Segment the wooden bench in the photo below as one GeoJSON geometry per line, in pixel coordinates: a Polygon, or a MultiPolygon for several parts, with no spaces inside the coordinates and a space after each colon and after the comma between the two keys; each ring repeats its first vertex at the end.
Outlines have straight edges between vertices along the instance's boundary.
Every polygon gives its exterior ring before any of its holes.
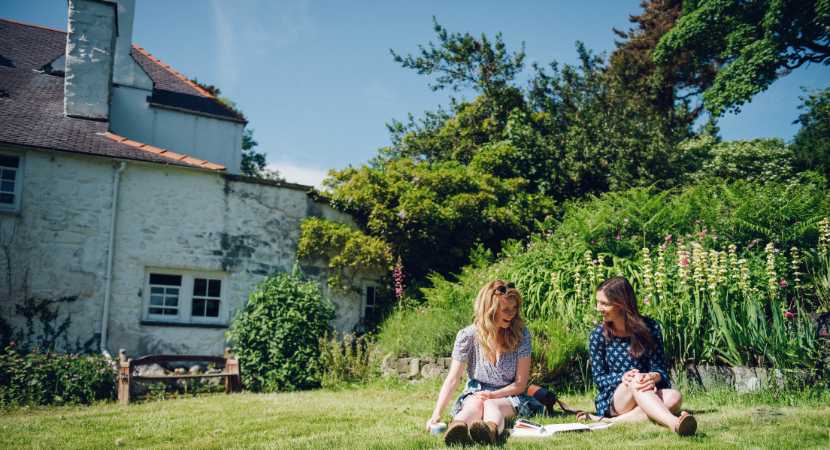
{"type": "Polygon", "coordinates": [[[126,358],[124,348],[119,351],[118,397],[121,404],[129,404],[133,380],[171,380],[192,378],[225,377],[225,393],[241,392],[241,373],[238,359],[232,359],[229,348],[225,348],[225,357],[182,355],[149,355],[134,360],[126,358]],[[209,362],[215,364],[225,364],[223,373],[144,376],[132,375],[132,369],[137,366],[168,362],[209,362]]]}

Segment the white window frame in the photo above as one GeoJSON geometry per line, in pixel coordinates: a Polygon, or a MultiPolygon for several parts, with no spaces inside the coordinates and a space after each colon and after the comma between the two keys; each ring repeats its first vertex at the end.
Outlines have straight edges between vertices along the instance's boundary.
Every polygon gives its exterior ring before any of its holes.
{"type": "Polygon", "coordinates": [[[377,290],[378,286],[377,282],[368,280],[362,280],[362,291],[360,311],[360,318],[365,318],[366,316],[367,308],[372,308],[373,310],[378,307],[377,302],[377,290]],[[368,288],[374,288],[375,292],[374,305],[367,305],[368,292],[368,288]]]}
{"type": "MultiPolygon", "coordinates": [[[[9,157],[18,157],[18,167],[14,168],[8,167],[8,169],[12,169],[16,171],[14,196],[14,203],[10,205],[0,203],[0,212],[4,212],[19,213],[20,209],[20,203],[22,190],[25,159],[23,154],[7,152],[8,151],[0,151],[0,156],[9,157]]],[[[0,165],[0,169],[6,169],[7,167],[0,165]]]]}
{"type": "Polygon", "coordinates": [[[182,269],[175,269],[152,267],[145,267],[144,289],[142,293],[143,300],[142,317],[143,322],[161,323],[197,325],[201,324],[216,325],[227,325],[228,321],[229,286],[229,274],[225,272],[201,271],[182,269]],[[178,315],[162,315],[150,314],[151,285],[150,280],[151,274],[182,276],[182,281],[179,292],[178,315]],[[194,279],[203,278],[211,280],[221,280],[222,284],[218,317],[208,317],[192,316],[194,279]]]}

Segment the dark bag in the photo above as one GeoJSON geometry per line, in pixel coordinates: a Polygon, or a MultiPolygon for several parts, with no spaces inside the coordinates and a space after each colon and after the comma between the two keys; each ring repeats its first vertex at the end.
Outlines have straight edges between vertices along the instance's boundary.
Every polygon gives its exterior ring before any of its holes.
{"type": "Polygon", "coordinates": [[[563,410],[574,413],[579,413],[580,411],[573,408],[557,398],[553,392],[535,385],[531,385],[528,389],[528,394],[544,405],[547,414],[552,415],[554,405],[558,403],[563,410]]]}

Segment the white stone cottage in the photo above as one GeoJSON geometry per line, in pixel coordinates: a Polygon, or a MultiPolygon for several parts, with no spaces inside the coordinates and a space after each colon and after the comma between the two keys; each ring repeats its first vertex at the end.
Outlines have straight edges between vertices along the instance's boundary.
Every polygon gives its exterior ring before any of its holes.
{"type": "MultiPolygon", "coordinates": [[[[69,0],[68,32],[0,19],[0,315],[14,327],[24,327],[24,319],[15,312],[23,298],[48,299],[77,295],[78,301],[60,306],[62,314],[70,314],[72,324],[67,335],[72,342],[95,337],[110,354],[123,347],[131,357],[155,353],[221,355],[226,344],[224,334],[235,311],[246,304],[251,288],[268,274],[292,270],[303,218],[312,216],[350,223],[350,217],[307,195],[311,187],[239,176],[244,119],[131,41],[135,0],[69,0]]],[[[350,332],[373,302],[375,274],[353,274],[354,285],[365,293],[330,297],[336,308],[336,330],[350,332]]],[[[330,275],[324,261],[303,265],[306,275],[324,282],[330,275]]]]}

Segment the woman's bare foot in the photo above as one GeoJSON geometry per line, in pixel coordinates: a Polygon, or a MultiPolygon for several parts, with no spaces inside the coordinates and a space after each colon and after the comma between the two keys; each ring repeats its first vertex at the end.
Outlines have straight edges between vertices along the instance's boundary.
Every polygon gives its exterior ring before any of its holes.
{"type": "Polygon", "coordinates": [[[596,422],[601,422],[606,421],[604,417],[600,417],[583,411],[577,414],[577,421],[585,421],[590,420],[596,422]]]}

